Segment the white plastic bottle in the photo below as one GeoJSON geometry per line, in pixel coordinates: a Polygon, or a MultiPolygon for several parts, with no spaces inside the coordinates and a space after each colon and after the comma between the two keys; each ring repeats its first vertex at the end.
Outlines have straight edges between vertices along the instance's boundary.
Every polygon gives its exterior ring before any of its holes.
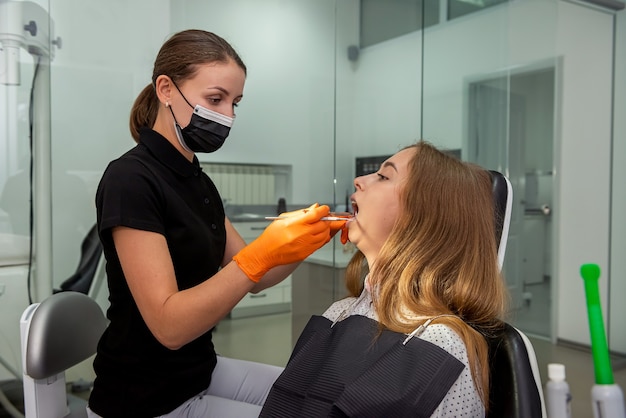
{"type": "Polygon", "coordinates": [[[571,396],[569,386],[565,379],[565,368],[563,364],[552,363],[548,365],[548,377],[549,379],[546,385],[547,409],[548,418],[571,418],[571,396]]]}

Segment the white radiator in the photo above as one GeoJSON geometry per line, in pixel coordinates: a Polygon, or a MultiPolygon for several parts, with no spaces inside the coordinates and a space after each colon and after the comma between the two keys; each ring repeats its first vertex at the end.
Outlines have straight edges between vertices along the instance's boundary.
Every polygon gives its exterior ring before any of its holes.
{"type": "Polygon", "coordinates": [[[221,195],[222,199],[230,205],[256,205],[275,204],[277,200],[276,185],[277,175],[274,167],[267,165],[227,164],[201,163],[202,168],[213,181],[221,195]]]}

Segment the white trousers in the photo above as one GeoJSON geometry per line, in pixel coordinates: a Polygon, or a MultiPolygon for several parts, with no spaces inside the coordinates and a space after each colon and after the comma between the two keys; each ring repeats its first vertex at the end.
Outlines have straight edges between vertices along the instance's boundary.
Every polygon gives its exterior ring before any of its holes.
{"type": "MultiPolygon", "coordinates": [[[[237,418],[258,417],[262,407],[273,384],[283,370],[282,367],[218,356],[216,366],[213,372],[210,387],[185,402],[169,413],[159,418],[237,418]]],[[[88,409],[88,418],[101,418],[88,409]]]]}

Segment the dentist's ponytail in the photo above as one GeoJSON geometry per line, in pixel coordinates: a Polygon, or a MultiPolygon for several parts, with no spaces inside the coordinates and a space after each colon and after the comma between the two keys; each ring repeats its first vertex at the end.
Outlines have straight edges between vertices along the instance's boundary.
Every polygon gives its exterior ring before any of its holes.
{"type": "Polygon", "coordinates": [[[143,127],[152,127],[156,121],[159,105],[159,101],[155,91],[155,88],[151,83],[142,90],[136,99],[131,110],[130,119],[130,131],[135,142],[139,142],[139,129],[143,127]]]}

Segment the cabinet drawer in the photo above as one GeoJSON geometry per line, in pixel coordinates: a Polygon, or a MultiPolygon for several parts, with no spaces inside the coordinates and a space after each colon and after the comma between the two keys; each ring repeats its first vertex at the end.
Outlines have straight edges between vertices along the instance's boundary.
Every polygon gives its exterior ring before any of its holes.
{"type": "Polygon", "coordinates": [[[256,238],[260,235],[269,224],[268,222],[237,222],[232,224],[236,230],[247,242],[256,238]]]}
{"type": "Polygon", "coordinates": [[[283,302],[286,303],[291,304],[292,294],[292,290],[291,286],[287,286],[289,287],[284,287],[281,289],[283,293],[283,302]]]}

